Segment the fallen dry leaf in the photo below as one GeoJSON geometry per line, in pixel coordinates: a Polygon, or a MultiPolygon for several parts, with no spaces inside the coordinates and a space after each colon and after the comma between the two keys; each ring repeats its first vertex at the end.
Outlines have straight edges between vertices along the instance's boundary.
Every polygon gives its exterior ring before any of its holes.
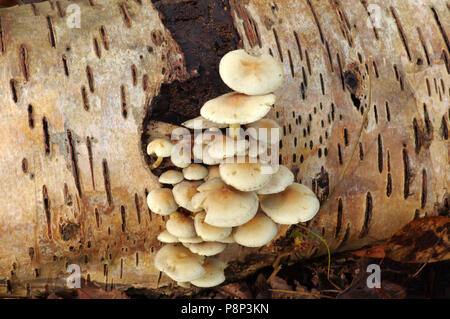
{"type": "Polygon", "coordinates": [[[353,254],[361,257],[382,258],[386,257],[399,262],[414,263],[431,263],[450,259],[450,242],[449,238],[450,226],[450,218],[442,216],[434,216],[415,220],[410,222],[383,244],[355,252],[353,254]]]}
{"type": "Polygon", "coordinates": [[[221,287],[218,289],[219,293],[225,294],[228,295],[233,298],[240,299],[250,299],[253,297],[251,292],[248,286],[245,282],[239,282],[234,283],[231,283],[221,287]]]}

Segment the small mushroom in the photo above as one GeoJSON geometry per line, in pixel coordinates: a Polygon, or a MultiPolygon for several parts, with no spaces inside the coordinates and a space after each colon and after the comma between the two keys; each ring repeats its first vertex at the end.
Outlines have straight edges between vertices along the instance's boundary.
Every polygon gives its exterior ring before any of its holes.
{"type": "Polygon", "coordinates": [[[238,227],[233,231],[233,236],[236,242],[241,245],[247,247],[260,247],[265,245],[269,243],[276,235],[278,231],[277,225],[268,217],[262,213],[258,213],[255,217],[245,224],[238,227]]]}
{"type": "Polygon", "coordinates": [[[202,243],[198,243],[190,244],[188,247],[190,251],[199,255],[204,256],[211,256],[216,255],[222,252],[226,248],[226,244],[218,242],[200,242],[202,243]]]}
{"type": "Polygon", "coordinates": [[[225,281],[224,269],[226,268],[226,263],[223,262],[216,258],[207,258],[205,262],[202,266],[206,271],[205,275],[198,279],[191,281],[192,285],[203,288],[208,288],[220,285],[222,283],[225,281]]]}
{"type": "Polygon", "coordinates": [[[283,191],[279,193],[267,195],[263,195],[260,202],[262,210],[275,222],[279,224],[290,225],[311,220],[317,213],[320,207],[320,203],[315,194],[307,187],[301,184],[294,183],[290,185],[283,191]]]}
{"type": "Polygon", "coordinates": [[[226,184],[230,185],[239,190],[244,191],[253,191],[261,188],[267,184],[270,180],[272,175],[266,172],[262,168],[264,164],[263,164],[255,158],[237,158],[231,163],[221,163],[219,167],[220,175],[222,179],[226,184]]]}
{"type": "Polygon", "coordinates": [[[219,240],[216,240],[219,242],[229,244],[236,243],[236,242],[232,234],[229,235],[229,236],[223,239],[219,240]]]}
{"type": "Polygon", "coordinates": [[[194,224],[196,233],[205,241],[215,241],[222,240],[229,236],[232,231],[232,227],[218,227],[210,225],[205,222],[206,212],[200,212],[195,215],[194,220],[194,224]]]}
{"type": "Polygon", "coordinates": [[[192,150],[193,155],[194,159],[202,161],[205,165],[215,165],[220,163],[220,159],[212,158],[207,151],[208,145],[210,143],[217,138],[222,139],[222,135],[223,135],[221,131],[216,129],[210,129],[197,135],[194,140],[194,144],[192,150]]]}
{"type": "Polygon", "coordinates": [[[182,125],[190,129],[197,130],[215,128],[225,128],[229,126],[227,124],[219,123],[212,122],[201,116],[198,116],[198,117],[185,121],[182,125]]]}
{"type": "Polygon", "coordinates": [[[242,49],[227,52],[222,58],[219,65],[219,72],[222,79],[232,90],[249,95],[261,95],[276,91],[282,85],[284,76],[283,65],[268,54],[263,54],[259,56],[251,56],[242,49]]]}
{"type": "Polygon", "coordinates": [[[218,227],[233,227],[241,225],[253,218],[257,212],[258,208],[258,196],[253,192],[242,192],[231,187],[223,183],[222,187],[215,187],[209,191],[202,192],[196,195],[195,205],[200,208],[203,208],[206,212],[205,222],[210,225],[218,227]]]}
{"type": "Polygon", "coordinates": [[[192,198],[197,192],[197,188],[201,183],[201,181],[184,181],[174,186],[172,191],[176,203],[180,206],[192,212],[197,212],[202,209],[196,209],[192,204],[192,198]]]}
{"type": "Polygon", "coordinates": [[[147,154],[150,155],[155,154],[157,157],[157,159],[152,166],[152,168],[158,168],[161,163],[164,157],[168,157],[172,154],[171,153],[173,146],[173,144],[168,140],[164,138],[157,138],[149,143],[147,147],[147,154]]]}
{"type": "Polygon", "coordinates": [[[231,92],[208,101],[204,104],[200,110],[202,116],[211,121],[219,121],[230,125],[230,132],[232,136],[237,136],[237,132],[241,124],[246,124],[260,120],[269,112],[276,99],[274,94],[251,96],[235,92],[231,92]]]}
{"type": "Polygon", "coordinates": [[[212,164],[217,164],[221,163],[223,159],[233,157],[237,155],[244,155],[249,146],[249,142],[244,139],[237,139],[224,135],[220,137],[222,138],[217,138],[213,141],[206,145],[206,150],[207,154],[213,159],[219,160],[218,162],[212,164]]]}
{"type": "Polygon", "coordinates": [[[160,249],[155,255],[154,262],[155,267],[160,271],[165,273],[172,279],[178,282],[187,282],[201,278],[202,276],[206,274],[206,270],[201,266],[204,261],[204,257],[195,254],[185,247],[171,244],[167,244],[160,249]]]}
{"type": "Polygon", "coordinates": [[[205,178],[208,174],[208,170],[205,166],[198,164],[194,163],[187,166],[189,167],[183,168],[183,175],[185,179],[190,180],[201,180],[205,178]]]}
{"type": "Polygon", "coordinates": [[[203,239],[200,237],[198,236],[194,236],[196,237],[183,238],[179,238],[179,241],[184,245],[187,247],[190,244],[199,243],[203,242],[203,239]]]}
{"type": "Polygon", "coordinates": [[[169,233],[178,238],[189,238],[196,237],[197,235],[195,230],[194,223],[193,219],[178,212],[171,215],[169,220],[166,223],[166,228],[169,233]]]}
{"type": "Polygon", "coordinates": [[[197,187],[197,191],[200,192],[205,192],[220,188],[224,186],[226,184],[219,178],[221,177],[218,177],[210,179],[209,180],[203,183],[199,186],[197,187]]]}
{"type": "Polygon", "coordinates": [[[205,181],[207,181],[211,179],[220,177],[219,166],[217,165],[213,165],[215,166],[209,166],[208,169],[208,174],[205,178],[205,181]]]}
{"type": "Polygon", "coordinates": [[[162,231],[157,237],[158,240],[164,243],[175,243],[179,242],[178,238],[176,237],[166,230],[162,231]]]}
{"type": "Polygon", "coordinates": [[[269,119],[264,118],[260,120],[250,124],[246,125],[247,130],[246,131],[250,137],[263,143],[269,146],[274,145],[281,140],[281,127],[276,121],[269,119]]]}
{"type": "Polygon", "coordinates": [[[148,194],[147,199],[147,204],[151,211],[157,214],[162,215],[169,215],[175,211],[178,207],[174,199],[173,193],[170,189],[166,188],[157,188],[159,189],[154,189],[148,194]]]}
{"type": "Polygon", "coordinates": [[[183,181],[183,175],[181,172],[174,170],[168,170],[160,175],[159,180],[159,182],[165,184],[169,184],[174,185],[182,181],[183,181]]]}
{"type": "Polygon", "coordinates": [[[176,143],[172,149],[170,156],[171,162],[176,166],[181,168],[185,168],[191,164],[191,141],[187,139],[184,139],[176,143]]]}
{"type": "Polygon", "coordinates": [[[282,192],[288,186],[294,183],[294,175],[285,165],[280,165],[277,172],[273,174],[269,182],[264,186],[256,191],[258,195],[268,194],[272,194],[282,192]]]}

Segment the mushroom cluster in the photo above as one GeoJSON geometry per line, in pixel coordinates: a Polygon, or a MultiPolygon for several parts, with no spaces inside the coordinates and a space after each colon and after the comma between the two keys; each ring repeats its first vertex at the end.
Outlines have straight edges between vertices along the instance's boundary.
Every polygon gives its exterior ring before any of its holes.
{"type": "Polygon", "coordinates": [[[169,169],[159,176],[159,181],[167,187],[151,190],[146,200],[151,211],[161,215],[169,215],[165,230],[158,235],[158,240],[166,244],[157,252],[154,262],[156,268],[184,287],[190,284],[200,287],[213,287],[225,281],[224,270],[227,264],[216,257],[230,244],[237,244],[247,247],[259,247],[269,244],[276,236],[280,225],[289,225],[311,220],[318,211],[320,204],[314,193],[306,186],[294,182],[294,176],[290,169],[277,163],[275,169],[262,157],[263,152],[274,153],[280,142],[280,126],[273,120],[264,118],[271,109],[277,97],[273,94],[283,83],[283,69],[281,64],[269,55],[251,56],[242,49],[228,52],[221,60],[219,70],[222,80],[234,91],[205,102],[200,111],[200,116],[182,124],[186,127],[200,133],[191,138],[176,142],[163,138],[156,139],[148,144],[147,152],[158,157],[152,167],[158,167],[165,156],[170,158],[172,164],[180,169],[169,169]],[[241,125],[245,125],[247,134],[243,133],[241,125]],[[256,142],[256,150],[250,146],[256,142]]]}

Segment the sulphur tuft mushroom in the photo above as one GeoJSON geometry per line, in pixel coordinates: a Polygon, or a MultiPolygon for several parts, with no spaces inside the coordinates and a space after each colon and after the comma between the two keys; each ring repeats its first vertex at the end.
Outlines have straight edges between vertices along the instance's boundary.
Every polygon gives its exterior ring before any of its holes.
{"type": "Polygon", "coordinates": [[[166,228],[169,233],[178,238],[191,238],[197,236],[194,225],[193,219],[181,213],[177,212],[170,216],[170,219],[166,223],[166,228]]]}
{"type": "Polygon", "coordinates": [[[168,157],[170,156],[172,151],[173,145],[168,139],[162,138],[157,138],[149,143],[147,147],[147,154],[150,155],[154,154],[157,156],[157,160],[153,163],[152,168],[158,168],[161,163],[164,157],[168,157]]]}
{"type": "Polygon", "coordinates": [[[246,131],[249,135],[252,138],[268,145],[268,147],[275,145],[281,140],[281,127],[275,120],[269,119],[264,118],[260,120],[246,125],[247,130],[246,131]]]}
{"type": "Polygon", "coordinates": [[[201,237],[197,236],[193,237],[184,238],[182,237],[178,239],[181,243],[187,247],[189,243],[190,244],[194,244],[203,242],[203,239],[201,237]]]}
{"type": "Polygon", "coordinates": [[[203,276],[198,279],[191,281],[192,285],[202,288],[208,288],[220,285],[225,281],[224,269],[225,269],[227,264],[216,258],[207,258],[202,266],[206,272],[203,276]]]}
{"type": "Polygon", "coordinates": [[[261,95],[276,91],[282,85],[284,76],[283,65],[268,54],[264,54],[257,56],[253,56],[247,53],[242,49],[229,52],[222,57],[219,66],[219,74],[226,85],[234,91],[250,95],[261,95]]]}
{"type": "Polygon", "coordinates": [[[270,180],[272,175],[267,173],[262,169],[265,164],[263,164],[255,158],[245,157],[247,158],[236,158],[232,163],[221,163],[219,167],[220,176],[225,183],[241,191],[254,191],[259,189],[266,185],[270,180]]]}
{"type": "Polygon", "coordinates": [[[307,187],[301,184],[294,183],[290,185],[283,191],[279,193],[267,195],[263,195],[260,202],[261,208],[273,221],[279,224],[290,225],[311,220],[317,213],[320,207],[320,203],[315,194],[307,187]]]}
{"type": "Polygon", "coordinates": [[[148,194],[147,199],[147,203],[150,210],[155,213],[161,215],[169,215],[174,212],[175,212],[178,207],[177,203],[175,201],[173,194],[171,190],[167,188],[157,188],[159,189],[154,189],[148,194]]]}
{"type": "Polygon", "coordinates": [[[162,231],[157,237],[158,240],[164,243],[175,243],[179,242],[178,238],[170,233],[166,230],[162,231]]]}
{"type": "Polygon", "coordinates": [[[222,252],[226,248],[226,244],[225,243],[215,242],[203,242],[199,243],[196,243],[190,244],[187,246],[191,252],[195,253],[202,256],[211,256],[216,255],[222,252]]]}
{"type": "Polygon", "coordinates": [[[264,186],[256,191],[258,195],[268,194],[272,194],[281,192],[286,189],[286,187],[294,183],[294,175],[285,165],[280,165],[277,172],[272,175],[270,181],[264,186]]]}
{"type": "Polygon", "coordinates": [[[186,180],[201,180],[205,178],[208,174],[208,170],[205,166],[198,164],[194,163],[187,166],[189,167],[183,168],[183,175],[186,180]]]}
{"type": "Polygon", "coordinates": [[[166,274],[175,281],[180,282],[187,282],[201,278],[202,276],[206,274],[206,270],[201,266],[204,261],[204,257],[195,254],[185,247],[171,244],[167,244],[160,249],[155,255],[154,262],[155,267],[160,271],[166,274]]]}
{"type": "Polygon", "coordinates": [[[191,141],[187,139],[183,139],[173,146],[170,156],[171,162],[176,166],[180,168],[184,168],[189,166],[191,163],[191,141]]]}
{"type": "Polygon", "coordinates": [[[195,215],[194,220],[194,224],[196,233],[205,241],[217,241],[222,240],[229,236],[232,231],[232,227],[218,227],[210,225],[205,222],[206,212],[200,212],[195,215]]]}
{"type": "Polygon", "coordinates": [[[236,139],[227,135],[223,135],[207,144],[205,150],[209,156],[213,159],[217,160],[217,162],[213,162],[213,164],[218,164],[224,161],[222,159],[233,157],[237,155],[244,155],[249,145],[248,141],[244,139],[236,139]]]}
{"type": "Polygon", "coordinates": [[[182,125],[190,129],[197,130],[215,128],[224,128],[228,127],[228,125],[223,123],[212,122],[201,116],[198,116],[198,117],[188,120],[182,123],[182,125]]]}
{"type": "Polygon", "coordinates": [[[161,174],[159,178],[159,182],[163,184],[169,184],[174,185],[184,180],[183,175],[181,172],[174,170],[167,170],[167,171],[161,174]]]}
{"type": "Polygon", "coordinates": [[[193,204],[200,208],[203,208],[206,212],[205,222],[210,225],[218,227],[233,227],[241,225],[253,218],[257,212],[258,208],[258,196],[253,192],[243,192],[223,183],[221,187],[214,186],[211,190],[198,193],[195,197],[195,202],[193,204]]]}
{"type": "Polygon", "coordinates": [[[196,208],[192,205],[192,198],[197,192],[197,188],[201,183],[201,181],[184,181],[174,186],[172,191],[176,203],[180,206],[192,212],[197,212],[201,210],[196,208]]]}
{"type": "Polygon", "coordinates": [[[205,181],[207,181],[211,179],[220,177],[219,166],[217,165],[213,165],[215,166],[209,166],[208,169],[208,174],[205,178],[205,181]]]}
{"type": "Polygon", "coordinates": [[[278,231],[277,225],[268,217],[262,213],[258,213],[257,215],[248,222],[236,228],[233,232],[233,237],[237,243],[243,246],[248,247],[260,247],[265,245],[269,243],[276,235],[278,231]]]}
{"type": "Polygon", "coordinates": [[[201,115],[207,119],[214,122],[217,121],[223,123],[229,124],[231,129],[231,136],[237,136],[236,132],[242,124],[246,124],[260,120],[269,112],[276,99],[274,94],[251,96],[235,92],[230,92],[208,101],[203,105],[200,111],[201,115]]]}
{"type": "Polygon", "coordinates": [[[197,187],[197,191],[200,192],[204,192],[209,191],[223,187],[225,184],[220,177],[209,179],[205,182],[201,184],[201,185],[197,187]]]}

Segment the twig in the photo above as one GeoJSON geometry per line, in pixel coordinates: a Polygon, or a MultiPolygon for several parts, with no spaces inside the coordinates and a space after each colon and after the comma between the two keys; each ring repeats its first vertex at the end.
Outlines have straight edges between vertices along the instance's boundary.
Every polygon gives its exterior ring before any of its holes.
{"type": "Polygon", "coordinates": [[[412,276],[413,278],[417,277],[419,273],[423,270],[428,263],[426,261],[412,276]]]}
{"type": "Polygon", "coordinates": [[[328,281],[339,291],[342,291],[342,289],[336,284],[332,281],[330,277],[331,265],[331,253],[328,244],[324,238],[308,228],[304,226],[299,224],[298,226],[305,230],[309,232],[314,236],[320,240],[325,246],[327,250],[328,258],[327,277],[328,281]]]}

